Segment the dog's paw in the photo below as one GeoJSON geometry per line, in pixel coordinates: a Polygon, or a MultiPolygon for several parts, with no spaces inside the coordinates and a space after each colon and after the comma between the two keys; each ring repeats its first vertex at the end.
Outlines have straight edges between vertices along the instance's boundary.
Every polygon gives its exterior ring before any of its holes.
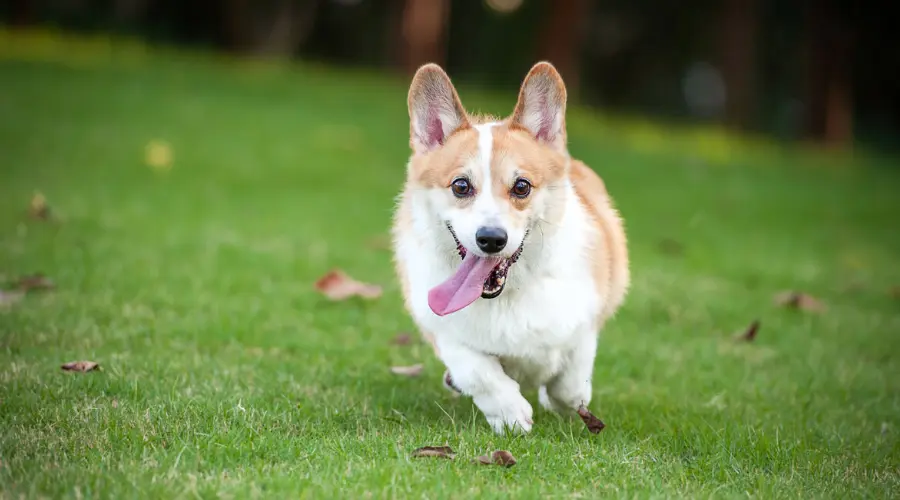
{"type": "Polygon", "coordinates": [[[518,392],[510,392],[495,396],[485,396],[476,398],[475,402],[485,416],[495,433],[500,434],[508,433],[523,434],[530,432],[533,425],[533,410],[529,402],[518,392]]]}
{"type": "Polygon", "coordinates": [[[563,415],[566,415],[570,409],[548,395],[546,386],[541,386],[539,389],[538,396],[539,402],[544,409],[563,415]]]}
{"type": "Polygon", "coordinates": [[[462,391],[454,384],[451,376],[449,370],[446,370],[444,374],[442,382],[443,387],[457,397],[462,395],[462,391]]]}

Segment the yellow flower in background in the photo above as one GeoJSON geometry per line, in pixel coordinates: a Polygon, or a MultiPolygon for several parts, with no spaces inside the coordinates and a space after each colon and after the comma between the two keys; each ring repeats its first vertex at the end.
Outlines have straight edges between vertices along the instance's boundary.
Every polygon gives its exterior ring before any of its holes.
{"type": "Polygon", "coordinates": [[[148,143],[145,149],[145,161],[148,166],[158,171],[167,171],[172,168],[173,158],[172,151],[170,146],[167,142],[159,140],[153,140],[148,143]]]}
{"type": "Polygon", "coordinates": [[[33,196],[30,205],[30,212],[32,216],[38,219],[48,219],[50,215],[50,209],[45,196],[40,191],[36,191],[33,196]]]}

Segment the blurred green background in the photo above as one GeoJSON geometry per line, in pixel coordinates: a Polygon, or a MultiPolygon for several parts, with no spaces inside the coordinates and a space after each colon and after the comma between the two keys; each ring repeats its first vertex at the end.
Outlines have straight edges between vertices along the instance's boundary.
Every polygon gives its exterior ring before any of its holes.
{"type": "Polygon", "coordinates": [[[616,112],[654,116],[669,120],[722,124],[739,131],[759,132],[785,140],[809,140],[842,146],[861,141],[883,148],[895,148],[900,122],[900,57],[891,42],[894,22],[876,4],[843,0],[697,0],[687,3],[652,0],[231,0],[216,2],[169,0],[11,0],[0,7],[0,22],[13,26],[48,26],[94,33],[116,33],[166,43],[258,56],[305,59],[410,74],[418,65],[430,61],[443,65],[455,79],[483,85],[508,87],[519,83],[524,72],[538,59],[548,59],[559,68],[577,102],[616,112]]]}

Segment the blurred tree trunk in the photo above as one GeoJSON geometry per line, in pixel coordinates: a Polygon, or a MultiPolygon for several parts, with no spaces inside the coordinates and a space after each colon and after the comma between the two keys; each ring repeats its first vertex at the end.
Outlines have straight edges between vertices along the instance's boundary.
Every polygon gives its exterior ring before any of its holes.
{"type": "Polygon", "coordinates": [[[841,20],[834,7],[817,2],[807,1],[806,6],[806,32],[807,40],[805,45],[807,66],[806,71],[805,127],[807,137],[823,142],[827,145],[838,147],[848,145],[853,139],[852,62],[851,58],[852,34],[841,20]]]}
{"type": "Polygon", "coordinates": [[[403,34],[403,29],[405,14],[405,4],[406,0],[389,0],[387,7],[388,12],[384,26],[385,32],[385,60],[387,65],[391,68],[401,70],[405,70],[405,38],[403,34]]]}
{"type": "Polygon", "coordinates": [[[12,26],[28,26],[33,22],[34,10],[34,4],[33,0],[13,0],[12,3],[10,20],[12,26]]]}
{"type": "Polygon", "coordinates": [[[150,0],[115,0],[112,7],[113,14],[113,18],[116,24],[120,26],[129,26],[138,23],[146,13],[150,5],[150,0]]]}
{"type": "Polygon", "coordinates": [[[259,2],[248,0],[228,0],[223,3],[224,30],[228,46],[234,51],[265,55],[282,56],[287,57],[293,55],[309,35],[313,28],[319,0],[271,0],[259,2]]]}
{"type": "Polygon", "coordinates": [[[444,66],[446,62],[447,25],[449,21],[450,5],[450,0],[406,0],[402,22],[403,46],[403,64],[407,74],[413,74],[420,65],[431,62],[444,66]]]}
{"type": "Polygon", "coordinates": [[[569,96],[577,96],[580,86],[581,75],[580,52],[584,24],[590,12],[591,0],[551,0],[546,2],[545,8],[549,10],[542,31],[539,35],[538,58],[552,63],[564,78],[569,96]]]}
{"type": "Polygon", "coordinates": [[[755,108],[756,43],[758,26],[758,0],[726,0],[719,25],[722,54],[722,71],[726,88],[725,121],[728,126],[737,129],[748,129],[751,125],[755,108]]]}

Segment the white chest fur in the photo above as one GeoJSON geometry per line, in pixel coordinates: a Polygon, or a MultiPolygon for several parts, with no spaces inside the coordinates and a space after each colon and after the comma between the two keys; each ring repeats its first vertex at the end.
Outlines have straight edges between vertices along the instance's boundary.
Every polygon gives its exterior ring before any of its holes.
{"type": "Polygon", "coordinates": [[[421,220],[415,215],[429,213],[417,204],[426,200],[409,199],[414,229],[402,235],[397,242],[397,257],[408,278],[412,314],[420,328],[434,336],[439,345],[458,344],[487,355],[498,356],[507,374],[521,384],[540,385],[560,370],[566,354],[580,344],[580,336],[597,334],[595,322],[603,303],[592,278],[590,257],[587,253],[594,230],[583,207],[578,201],[571,186],[567,186],[568,192],[565,212],[559,224],[534,228],[529,235],[520,260],[511,267],[503,293],[495,299],[479,299],[469,306],[455,313],[441,317],[433,313],[427,303],[428,290],[450,277],[460,263],[452,238],[439,221],[421,220]]]}

